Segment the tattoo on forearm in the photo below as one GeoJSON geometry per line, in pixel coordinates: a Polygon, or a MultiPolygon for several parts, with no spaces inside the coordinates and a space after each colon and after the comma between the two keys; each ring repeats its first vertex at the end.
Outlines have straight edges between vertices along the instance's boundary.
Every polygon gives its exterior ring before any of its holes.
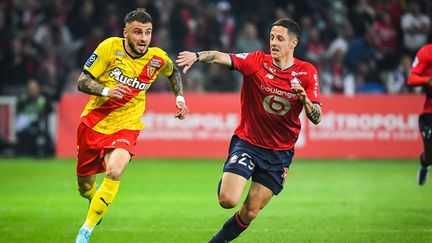
{"type": "Polygon", "coordinates": [[[169,84],[175,96],[183,96],[183,88],[181,79],[181,75],[177,68],[174,68],[173,73],[168,77],[169,81],[169,84]]]}
{"type": "Polygon", "coordinates": [[[77,82],[78,90],[85,93],[92,95],[102,96],[102,92],[104,88],[104,87],[92,79],[92,78],[89,74],[85,73],[81,73],[80,77],[79,77],[77,82]]]}
{"type": "Polygon", "coordinates": [[[321,113],[319,109],[314,106],[316,105],[313,105],[311,111],[306,113],[308,118],[315,124],[318,124],[320,117],[321,117],[321,113]]]}
{"type": "Polygon", "coordinates": [[[203,58],[200,58],[200,62],[207,63],[213,63],[215,58],[215,55],[212,55],[210,51],[205,51],[200,53],[200,56],[203,56],[203,58]]]}

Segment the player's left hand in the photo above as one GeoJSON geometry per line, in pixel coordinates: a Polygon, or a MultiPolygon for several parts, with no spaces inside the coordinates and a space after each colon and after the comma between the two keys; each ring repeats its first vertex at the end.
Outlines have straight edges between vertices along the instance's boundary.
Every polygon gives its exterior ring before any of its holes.
{"type": "Polygon", "coordinates": [[[294,78],[290,81],[291,85],[291,89],[296,95],[299,99],[300,101],[304,102],[306,98],[306,93],[305,89],[301,86],[301,82],[296,78],[294,78]]]}
{"type": "Polygon", "coordinates": [[[181,120],[185,119],[187,114],[189,110],[185,103],[186,102],[181,101],[177,101],[176,103],[176,107],[178,111],[176,112],[175,117],[181,120]]]}

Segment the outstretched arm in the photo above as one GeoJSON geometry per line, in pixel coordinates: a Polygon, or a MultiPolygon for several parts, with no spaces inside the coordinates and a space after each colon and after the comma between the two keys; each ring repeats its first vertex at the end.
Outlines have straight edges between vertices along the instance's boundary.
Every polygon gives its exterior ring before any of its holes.
{"type": "Polygon", "coordinates": [[[113,88],[104,87],[93,79],[90,74],[86,72],[82,72],[79,77],[77,83],[78,90],[87,94],[99,96],[107,96],[111,98],[121,99],[127,92],[131,92],[131,90],[127,85],[121,84],[120,84],[113,88]]]}
{"type": "Polygon", "coordinates": [[[172,91],[176,97],[176,106],[178,111],[176,112],[175,117],[181,120],[185,119],[187,112],[188,114],[188,109],[185,103],[185,101],[183,95],[183,88],[181,79],[181,75],[177,68],[174,67],[174,69],[172,73],[168,78],[170,87],[171,87],[172,91]]]}
{"type": "Polygon", "coordinates": [[[217,51],[206,51],[196,52],[182,51],[184,52],[180,52],[176,62],[179,66],[184,66],[183,73],[186,73],[187,71],[195,62],[212,63],[220,64],[231,67],[232,63],[231,56],[230,58],[229,54],[217,51]]]}

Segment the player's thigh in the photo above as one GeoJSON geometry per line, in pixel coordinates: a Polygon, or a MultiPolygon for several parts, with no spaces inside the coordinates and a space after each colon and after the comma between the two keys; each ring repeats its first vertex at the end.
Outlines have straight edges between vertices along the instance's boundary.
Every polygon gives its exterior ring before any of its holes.
{"type": "Polygon", "coordinates": [[[224,172],[222,178],[220,191],[219,195],[223,197],[225,196],[229,196],[232,201],[238,202],[240,199],[247,183],[247,180],[242,176],[229,172],[224,172]]]}
{"type": "Polygon", "coordinates": [[[118,173],[123,173],[129,163],[131,156],[129,152],[126,149],[122,148],[114,148],[116,149],[112,149],[105,153],[104,158],[106,164],[107,170],[107,175],[111,172],[118,173]]]}
{"type": "Polygon", "coordinates": [[[136,140],[139,134],[139,131],[131,130],[120,130],[111,136],[109,141],[107,143],[108,145],[103,147],[104,160],[106,164],[107,170],[107,176],[112,178],[110,179],[118,179],[122,174],[126,168],[135,152],[136,140]]]}

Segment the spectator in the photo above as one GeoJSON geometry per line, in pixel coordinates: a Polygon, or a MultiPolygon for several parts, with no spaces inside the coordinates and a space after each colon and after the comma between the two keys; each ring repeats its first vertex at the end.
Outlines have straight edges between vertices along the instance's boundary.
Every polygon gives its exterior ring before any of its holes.
{"type": "Polygon", "coordinates": [[[258,39],[258,34],[256,26],[251,22],[247,22],[243,28],[242,32],[239,35],[235,44],[234,51],[235,52],[239,53],[240,52],[251,52],[255,50],[263,50],[264,46],[262,42],[258,39]]]}
{"type": "Polygon", "coordinates": [[[231,51],[233,47],[235,24],[236,26],[235,17],[232,15],[231,10],[231,6],[229,2],[225,1],[221,1],[217,3],[217,14],[216,18],[218,22],[220,30],[220,41],[224,50],[231,51]]]}
{"type": "Polygon", "coordinates": [[[399,37],[397,27],[393,24],[391,15],[389,11],[384,11],[377,17],[377,21],[372,26],[374,34],[373,46],[375,48],[378,61],[378,65],[381,70],[388,70],[396,66],[395,60],[397,60],[397,50],[399,42],[399,37]]]}
{"type": "Polygon", "coordinates": [[[408,6],[408,11],[402,16],[401,21],[401,26],[403,33],[403,41],[404,47],[411,57],[414,57],[419,48],[427,43],[428,39],[428,35],[431,23],[430,17],[422,13],[421,12],[420,5],[416,2],[411,2],[408,6]]]}
{"type": "Polygon", "coordinates": [[[344,63],[350,71],[356,71],[358,66],[362,62],[367,62],[373,64],[375,61],[375,52],[372,45],[373,43],[373,37],[374,33],[369,29],[363,36],[354,38],[350,44],[346,54],[344,63]]]}
{"type": "Polygon", "coordinates": [[[407,86],[406,82],[410,73],[411,66],[412,62],[412,59],[410,55],[406,54],[407,55],[402,56],[398,65],[394,70],[385,74],[385,84],[387,92],[391,94],[406,93],[411,92],[414,88],[407,86]]]}
{"type": "Polygon", "coordinates": [[[306,48],[305,56],[307,61],[311,62],[318,68],[320,68],[320,64],[323,59],[325,54],[326,48],[325,44],[323,42],[322,38],[320,38],[320,31],[317,27],[313,27],[308,30],[308,35],[309,39],[306,48]]]}
{"type": "Polygon", "coordinates": [[[369,3],[368,0],[358,0],[352,11],[349,14],[349,18],[353,26],[354,30],[356,36],[363,36],[366,32],[372,25],[374,21],[375,16],[375,12],[373,8],[369,3]]]}
{"type": "Polygon", "coordinates": [[[365,61],[361,61],[358,65],[355,76],[356,91],[359,93],[383,93],[386,91],[385,90],[379,79],[376,76],[374,71],[375,71],[369,63],[365,61]]]}
{"type": "Polygon", "coordinates": [[[326,59],[331,58],[335,55],[336,52],[340,51],[342,56],[346,56],[345,55],[348,50],[349,44],[350,44],[354,34],[353,29],[351,25],[348,21],[346,21],[343,26],[338,30],[338,34],[336,38],[332,40],[325,54],[326,59]]]}
{"type": "Polygon", "coordinates": [[[19,98],[17,110],[16,129],[17,137],[18,141],[17,142],[16,150],[19,155],[32,156],[45,156],[49,153],[48,149],[52,149],[52,146],[46,146],[50,141],[47,131],[46,120],[47,122],[47,112],[46,114],[47,100],[41,93],[39,83],[34,79],[29,79],[27,83],[26,92],[22,95],[19,98]]]}
{"type": "Polygon", "coordinates": [[[321,93],[326,95],[338,93],[342,93],[345,89],[343,80],[344,76],[344,66],[343,68],[344,53],[342,49],[336,49],[333,55],[330,59],[328,64],[326,64],[320,72],[321,73],[320,82],[321,93]]]}
{"type": "MultiPolygon", "coordinates": [[[[96,45],[109,34],[117,35],[123,31],[118,16],[138,6],[146,8],[153,16],[154,24],[159,31],[153,38],[151,45],[159,45],[168,51],[169,56],[176,56],[180,50],[218,49],[230,52],[241,49],[262,49],[268,37],[269,25],[273,20],[287,17],[301,21],[302,35],[296,50],[297,58],[313,60],[322,71],[322,75],[337,75],[328,79],[322,79],[323,93],[337,93],[352,86],[336,80],[351,73],[353,77],[360,62],[369,62],[369,68],[378,71],[377,75],[385,84],[393,70],[399,70],[398,63],[401,54],[408,53],[413,57],[419,46],[425,43],[430,32],[430,22],[431,2],[426,0],[411,2],[406,7],[403,0],[381,0],[377,1],[361,0],[352,1],[338,0],[309,0],[275,1],[241,0],[237,1],[165,0],[154,1],[146,0],[135,0],[127,2],[116,0],[107,3],[97,0],[49,0],[41,1],[33,0],[9,1],[0,3],[0,93],[12,95],[24,92],[26,80],[35,76],[45,89],[46,77],[40,77],[46,70],[42,57],[47,57],[47,50],[55,52],[55,60],[53,68],[57,71],[57,80],[65,81],[76,68],[80,68],[96,45]],[[365,38],[368,29],[373,29],[371,42],[365,38]],[[340,67],[337,61],[341,56],[346,61],[340,67]],[[234,36],[240,26],[244,31],[238,36],[234,36]],[[403,36],[403,41],[398,39],[403,36]]],[[[204,76],[213,76],[215,81],[232,77],[232,75],[222,74],[224,78],[214,77],[215,71],[198,65],[204,76]]],[[[238,91],[238,79],[233,82],[224,80],[223,90],[238,91]]],[[[165,92],[169,89],[166,83],[161,82],[157,90],[165,92]]],[[[205,85],[205,91],[218,91],[213,85],[205,85]]]]}
{"type": "Polygon", "coordinates": [[[3,63],[1,63],[0,69],[2,69],[0,76],[0,79],[3,84],[4,88],[3,93],[10,95],[16,95],[24,93],[25,88],[27,80],[35,75],[36,63],[32,56],[25,52],[29,48],[24,48],[25,44],[23,39],[19,36],[14,36],[12,40],[10,48],[7,51],[3,63]]]}

